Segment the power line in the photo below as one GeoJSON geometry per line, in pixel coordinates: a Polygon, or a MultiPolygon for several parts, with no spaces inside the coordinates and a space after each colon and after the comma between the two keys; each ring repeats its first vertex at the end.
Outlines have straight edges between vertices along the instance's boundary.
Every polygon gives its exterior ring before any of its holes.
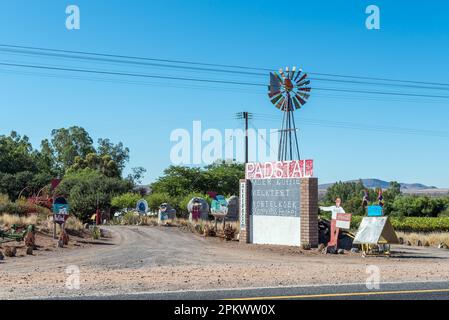
{"type": "MultiPolygon", "coordinates": [[[[93,52],[56,49],[45,48],[41,47],[25,46],[5,44],[0,44],[0,46],[5,51],[8,49],[18,49],[33,50],[37,51],[70,54],[74,54],[86,56],[116,58],[132,60],[145,61],[159,62],[192,65],[213,67],[228,68],[246,70],[261,71],[270,72],[277,69],[275,68],[268,68],[252,67],[237,65],[206,63],[194,61],[178,60],[165,59],[136,56],[112,54],[93,52]]],[[[371,77],[352,75],[347,75],[327,73],[309,72],[310,75],[343,78],[380,81],[397,82],[415,84],[420,84],[438,86],[449,86],[449,83],[421,81],[396,79],[377,77],[371,77]]],[[[231,72],[228,70],[206,69],[202,71],[231,72]]],[[[259,73],[245,73],[249,75],[266,75],[259,73]]],[[[325,79],[319,79],[315,78],[315,80],[328,81],[325,79]]],[[[231,71],[235,73],[238,71],[231,71]]]]}
{"type": "MultiPolygon", "coordinates": [[[[37,65],[13,63],[0,63],[0,66],[15,67],[48,70],[74,72],[118,76],[124,76],[146,78],[186,81],[212,83],[219,84],[242,85],[249,86],[266,87],[266,84],[249,82],[244,82],[225,80],[205,79],[199,78],[181,77],[157,75],[133,73],[129,72],[109,71],[85,69],[72,68],[37,65]]],[[[313,90],[363,94],[384,95],[389,96],[387,95],[406,97],[436,98],[443,99],[449,99],[449,96],[441,95],[419,94],[410,93],[390,92],[379,91],[359,90],[332,88],[324,88],[314,87],[313,90]]]]}
{"type": "MultiPolygon", "coordinates": [[[[301,124],[306,125],[312,125],[330,127],[347,129],[351,129],[389,133],[409,134],[425,136],[432,136],[445,138],[449,138],[449,132],[428,130],[422,130],[411,128],[405,128],[390,126],[377,125],[373,125],[349,122],[335,121],[305,118],[301,117],[301,124]]],[[[271,122],[280,120],[280,118],[275,116],[259,114],[254,114],[254,120],[259,121],[267,121],[271,122]]]]}
{"type": "MultiPolygon", "coordinates": [[[[242,71],[196,67],[165,64],[150,62],[133,61],[125,60],[120,60],[107,58],[83,56],[75,56],[70,54],[66,54],[47,52],[33,52],[15,49],[3,48],[0,47],[0,52],[5,52],[15,54],[19,54],[27,56],[39,56],[54,57],[68,59],[79,59],[85,61],[91,61],[111,63],[120,64],[155,67],[195,71],[206,72],[213,72],[231,74],[236,74],[248,76],[261,76],[266,77],[267,73],[261,73],[242,71]]],[[[362,85],[398,87],[434,90],[442,90],[449,91],[449,87],[435,87],[418,85],[387,83],[372,82],[349,80],[345,80],[324,78],[310,77],[310,80],[315,81],[362,85]]]]}

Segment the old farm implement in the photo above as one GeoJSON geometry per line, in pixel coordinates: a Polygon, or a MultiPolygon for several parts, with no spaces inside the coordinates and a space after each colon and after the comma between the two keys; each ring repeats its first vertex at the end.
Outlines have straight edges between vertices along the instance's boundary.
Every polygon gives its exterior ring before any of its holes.
{"type": "Polygon", "coordinates": [[[29,225],[25,227],[21,226],[13,225],[10,230],[6,231],[0,229],[0,244],[14,241],[19,242],[23,241],[28,232],[34,232],[34,225],[29,225]]]}

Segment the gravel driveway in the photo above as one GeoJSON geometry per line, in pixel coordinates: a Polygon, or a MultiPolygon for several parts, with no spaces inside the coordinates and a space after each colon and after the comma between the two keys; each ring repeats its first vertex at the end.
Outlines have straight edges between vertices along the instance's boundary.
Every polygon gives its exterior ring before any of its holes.
{"type": "Polygon", "coordinates": [[[359,254],[331,255],[324,255],[315,251],[303,251],[298,248],[241,244],[235,241],[228,242],[215,238],[206,238],[172,227],[143,227],[116,226],[107,228],[112,233],[112,238],[97,242],[89,246],[73,250],[61,249],[50,252],[38,252],[36,256],[30,256],[5,260],[0,265],[0,298],[6,299],[95,295],[111,295],[120,293],[207,289],[240,288],[313,284],[365,282],[367,277],[367,266],[374,265],[380,267],[382,281],[408,281],[449,280],[449,251],[430,248],[421,248],[399,246],[393,248],[396,256],[389,258],[361,258],[359,254]],[[79,269],[80,289],[67,289],[67,280],[73,279],[66,271],[68,266],[75,266],[79,269]]]}

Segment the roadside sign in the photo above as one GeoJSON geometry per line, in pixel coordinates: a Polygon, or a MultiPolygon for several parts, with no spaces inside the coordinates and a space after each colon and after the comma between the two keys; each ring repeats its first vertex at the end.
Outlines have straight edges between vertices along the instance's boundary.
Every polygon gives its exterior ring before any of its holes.
{"type": "Polygon", "coordinates": [[[338,213],[337,216],[336,222],[336,226],[337,228],[349,230],[350,228],[351,221],[352,217],[352,214],[342,213],[338,213]]]}
{"type": "Polygon", "coordinates": [[[247,193],[246,195],[247,189],[247,184],[245,180],[241,180],[240,183],[240,205],[239,203],[240,211],[240,229],[242,230],[246,230],[246,213],[247,215],[246,209],[247,203],[246,205],[247,199],[247,193]]]}
{"type": "Polygon", "coordinates": [[[69,215],[69,206],[66,202],[65,204],[61,203],[55,203],[53,206],[54,222],[60,224],[64,224],[67,219],[68,219],[69,215]]]}
{"type": "Polygon", "coordinates": [[[142,215],[147,213],[148,211],[148,204],[146,200],[142,199],[137,202],[136,209],[138,212],[138,213],[142,215]]]}
{"type": "Polygon", "coordinates": [[[377,205],[373,206],[368,206],[368,216],[371,217],[379,217],[383,216],[383,208],[380,206],[377,205]]]}
{"type": "Polygon", "coordinates": [[[392,225],[387,215],[382,217],[364,217],[360,225],[357,233],[354,240],[353,244],[369,244],[373,245],[380,244],[398,244],[399,241],[392,225]]]}

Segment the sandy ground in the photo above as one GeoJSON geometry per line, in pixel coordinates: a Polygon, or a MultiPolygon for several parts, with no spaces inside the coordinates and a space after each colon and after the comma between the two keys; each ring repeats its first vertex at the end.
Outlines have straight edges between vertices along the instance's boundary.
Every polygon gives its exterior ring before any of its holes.
{"type": "Polygon", "coordinates": [[[237,242],[228,242],[215,238],[206,238],[172,227],[133,227],[118,226],[108,227],[113,237],[90,243],[81,239],[73,239],[70,248],[36,251],[34,256],[23,256],[15,258],[6,258],[0,264],[0,298],[7,299],[58,297],[93,295],[110,295],[137,292],[235,288],[365,282],[368,276],[366,266],[375,265],[380,269],[381,281],[410,281],[449,280],[449,250],[431,248],[398,246],[393,248],[394,256],[389,258],[362,258],[359,254],[325,255],[315,251],[303,251],[298,248],[273,246],[250,245],[237,242]],[[77,266],[80,271],[79,277],[80,285],[79,289],[69,289],[66,284],[73,284],[73,277],[66,272],[68,266],[77,266]]]}

